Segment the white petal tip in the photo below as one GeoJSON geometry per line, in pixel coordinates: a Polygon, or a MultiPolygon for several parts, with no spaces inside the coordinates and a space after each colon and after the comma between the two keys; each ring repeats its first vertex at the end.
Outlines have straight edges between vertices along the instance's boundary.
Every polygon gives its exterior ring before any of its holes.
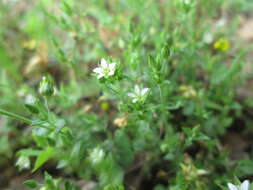
{"type": "Polygon", "coordinates": [[[230,183],[226,184],[228,185],[229,190],[239,190],[236,186],[230,183]]]}
{"type": "Polygon", "coordinates": [[[249,188],[249,183],[250,185],[249,180],[245,180],[245,182],[244,180],[240,187],[240,190],[248,190],[249,188]]]}

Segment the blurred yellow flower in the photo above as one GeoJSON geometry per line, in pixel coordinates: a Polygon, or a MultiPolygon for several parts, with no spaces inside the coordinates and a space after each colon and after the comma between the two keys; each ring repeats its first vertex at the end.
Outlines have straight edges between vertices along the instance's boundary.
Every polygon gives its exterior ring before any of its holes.
{"type": "Polygon", "coordinates": [[[218,40],[214,43],[214,48],[221,51],[228,51],[226,50],[230,49],[231,46],[229,41],[225,39],[222,38],[218,40]]]}
{"type": "Polygon", "coordinates": [[[109,103],[104,101],[105,102],[101,102],[100,107],[103,111],[108,111],[110,107],[109,103]]]}

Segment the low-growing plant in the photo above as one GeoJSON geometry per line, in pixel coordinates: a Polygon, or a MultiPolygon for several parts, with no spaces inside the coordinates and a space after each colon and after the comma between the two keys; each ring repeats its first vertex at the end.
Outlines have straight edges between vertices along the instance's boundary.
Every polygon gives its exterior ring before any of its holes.
{"type": "MultiPolygon", "coordinates": [[[[44,165],[50,161],[62,173],[60,177],[65,179],[55,179],[45,172],[44,184],[29,179],[24,182],[26,186],[43,190],[75,190],[82,189],[74,182],[81,180],[94,183],[92,189],[117,190],[129,189],[182,190],[194,189],[199,190],[227,189],[226,185],[235,175],[242,179],[253,174],[246,168],[252,166],[252,161],[243,159],[236,163],[231,160],[223,145],[224,138],[242,115],[244,109],[251,106],[250,101],[238,101],[237,89],[245,82],[246,75],[241,72],[245,62],[245,56],[248,51],[246,47],[240,47],[232,38],[238,23],[233,16],[225,23],[217,23],[217,17],[222,11],[237,10],[237,5],[245,4],[238,1],[227,2],[222,0],[197,1],[189,0],[161,1],[150,0],[100,1],[96,0],[78,1],[50,1],[42,0],[35,3],[34,8],[24,16],[25,25],[20,28],[20,33],[36,39],[26,42],[20,53],[20,57],[35,56],[27,65],[23,61],[8,57],[8,53],[0,54],[0,58],[20,62],[15,70],[6,64],[2,64],[0,93],[3,100],[0,100],[0,114],[8,116],[12,126],[23,126],[27,138],[17,153],[16,165],[20,170],[29,169],[33,172],[45,170],[44,165]],[[23,75],[17,71],[19,67],[25,68],[23,75]],[[37,31],[36,26],[48,32],[37,31]],[[43,20],[48,24],[37,22],[43,20]],[[17,77],[12,80],[12,75],[17,77]],[[34,14],[34,18],[28,16],[34,14]]],[[[229,183],[230,190],[240,189],[247,190],[249,185],[247,181],[243,188],[229,183]]],[[[4,137],[0,137],[0,142],[9,141],[4,137]]],[[[1,39],[7,31],[1,30],[1,39]]],[[[15,46],[15,53],[21,51],[15,46]]]]}

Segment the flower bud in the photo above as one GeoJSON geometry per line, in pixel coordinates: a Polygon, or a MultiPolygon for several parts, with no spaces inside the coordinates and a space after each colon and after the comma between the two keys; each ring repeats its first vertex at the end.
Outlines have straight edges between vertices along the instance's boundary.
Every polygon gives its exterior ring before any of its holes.
{"type": "Polygon", "coordinates": [[[100,163],[104,158],[105,157],[105,153],[103,149],[98,148],[94,148],[90,153],[90,159],[92,163],[93,164],[95,165],[100,163]]]}
{"type": "Polygon", "coordinates": [[[27,169],[31,168],[30,167],[30,161],[28,157],[24,156],[20,156],[16,163],[16,166],[18,166],[20,170],[27,169]]]}
{"type": "Polygon", "coordinates": [[[39,93],[44,96],[52,96],[54,93],[54,88],[53,81],[48,77],[46,77],[44,76],[41,81],[39,85],[39,93]]]}

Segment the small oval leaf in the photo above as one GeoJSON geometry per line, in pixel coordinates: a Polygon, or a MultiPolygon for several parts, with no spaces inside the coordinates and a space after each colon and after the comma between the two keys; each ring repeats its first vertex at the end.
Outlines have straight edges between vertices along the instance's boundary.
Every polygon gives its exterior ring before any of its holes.
{"type": "Polygon", "coordinates": [[[30,188],[32,188],[32,189],[37,187],[38,185],[38,183],[34,180],[27,180],[24,182],[24,186],[25,185],[30,188]]]}

